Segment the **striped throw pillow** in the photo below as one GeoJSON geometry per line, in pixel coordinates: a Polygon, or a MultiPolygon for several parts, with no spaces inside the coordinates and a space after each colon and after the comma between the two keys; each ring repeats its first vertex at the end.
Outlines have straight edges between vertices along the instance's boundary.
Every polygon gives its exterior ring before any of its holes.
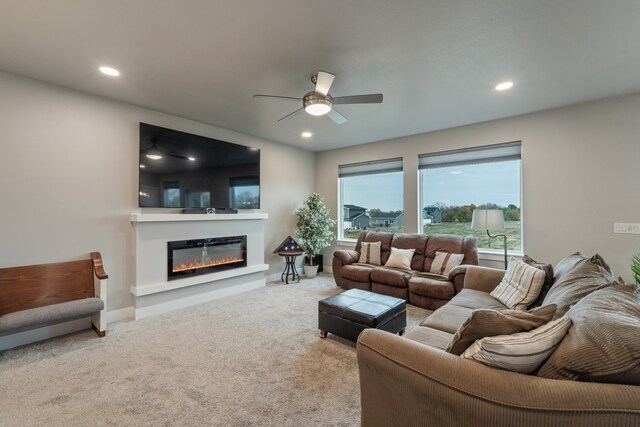
{"type": "Polygon", "coordinates": [[[535,372],[551,355],[565,336],[571,325],[571,318],[563,317],[528,332],[522,332],[511,335],[504,335],[484,338],[477,341],[462,354],[463,358],[477,361],[491,367],[527,374],[535,372]]]}
{"type": "Polygon", "coordinates": [[[508,267],[502,280],[498,286],[489,294],[508,307],[515,310],[523,310],[536,300],[542,289],[545,278],[545,272],[537,268],[531,266],[511,256],[508,267]]]}
{"type": "Polygon", "coordinates": [[[381,265],[381,242],[372,242],[371,243],[363,242],[361,244],[361,248],[359,262],[368,264],[377,265],[381,265]]]}
{"type": "Polygon", "coordinates": [[[431,266],[430,272],[443,275],[448,275],[451,269],[461,264],[465,254],[455,254],[444,252],[437,252],[431,266]]]}

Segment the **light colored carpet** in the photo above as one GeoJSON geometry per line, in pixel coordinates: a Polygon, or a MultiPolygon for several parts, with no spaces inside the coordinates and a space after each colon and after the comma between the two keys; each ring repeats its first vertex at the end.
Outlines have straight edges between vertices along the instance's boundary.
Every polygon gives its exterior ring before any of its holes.
{"type": "MultiPolygon", "coordinates": [[[[317,301],[340,292],[331,276],[321,275],[314,279],[302,279],[299,284],[271,283],[260,289],[139,321],[126,321],[109,325],[107,337],[100,339],[91,331],[54,339],[0,353],[0,426],[56,425],[73,426],[101,425],[156,426],[182,425],[259,426],[356,426],[360,419],[359,389],[355,345],[332,335],[323,340],[317,336],[317,301]]],[[[408,330],[430,312],[408,305],[408,330]]]]}

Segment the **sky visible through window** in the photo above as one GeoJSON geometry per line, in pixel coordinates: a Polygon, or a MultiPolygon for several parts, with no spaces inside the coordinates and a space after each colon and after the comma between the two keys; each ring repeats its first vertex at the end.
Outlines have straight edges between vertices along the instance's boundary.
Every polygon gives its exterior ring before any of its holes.
{"type": "Polygon", "coordinates": [[[506,207],[511,204],[520,207],[520,159],[500,162],[475,164],[460,166],[453,166],[423,170],[422,179],[422,189],[423,205],[428,206],[436,204],[443,204],[447,206],[479,205],[491,203],[506,207]]]}
{"type": "MultiPolygon", "coordinates": [[[[424,206],[443,204],[448,206],[477,205],[492,203],[505,207],[512,204],[520,208],[520,160],[444,167],[424,170],[422,174],[422,194],[424,206]]],[[[349,177],[344,179],[343,193],[343,203],[357,205],[369,209],[376,208],[384,211],[403,210],[403,172],[389,173],[349,177]]]]}
{"type": "Polygon", "coordinates": [[[343,178],[343,203],[356,205],[368,209],[379,209],[383,211],[403,210],[403,172],[388,173],[367,175],[343,178]]]}

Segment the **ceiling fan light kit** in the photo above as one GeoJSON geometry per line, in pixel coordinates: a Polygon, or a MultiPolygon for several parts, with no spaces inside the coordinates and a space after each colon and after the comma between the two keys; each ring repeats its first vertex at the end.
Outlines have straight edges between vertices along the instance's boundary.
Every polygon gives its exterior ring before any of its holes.
{"type": "Polygon", "coordinates": [[[335,123],[339,125],[348,121],[348,119],[340,113],[333,109],[333,104],[356,104],[381,103],[383,99],[383,94],[373,94],[346,96],[334,98],[329,94],[329,90],[336,76],[324,71],[317,71],[319,72],[311,77],[311,81],[315,86],[315,90],[307,93],[303,98],[284,96],[255,94],[253,98],[270,98],[290,100],[302,100],[303,104],[302,108],[294,111],[279,119],[278,122],[297,116],[299,112],[304,111],[309,114],[315,116],[327,115],[335,123]]]}
{"type": "Polygon", "coordinates": [[[306,112],[312,115],[316,116],[320,116],[328,113],[332,108],[332,100],[330,95],[324,96],[315,92],[309,92],[304,96],[303,101],[303,107],[306,112]]]}

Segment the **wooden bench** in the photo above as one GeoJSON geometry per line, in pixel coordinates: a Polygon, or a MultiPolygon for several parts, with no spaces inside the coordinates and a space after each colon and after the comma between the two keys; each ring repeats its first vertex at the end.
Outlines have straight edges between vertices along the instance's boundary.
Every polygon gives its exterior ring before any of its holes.
{"type": "Polygon", "coordinates": [[[100,252],[91,252],[90,259],[75,261],[5,268],[0,268],[0,336],[12,334],[49,325],[92,316],[92,328],[101,338],[106,334],[106,297],[107,275],[104,270],[100,252]]]}

